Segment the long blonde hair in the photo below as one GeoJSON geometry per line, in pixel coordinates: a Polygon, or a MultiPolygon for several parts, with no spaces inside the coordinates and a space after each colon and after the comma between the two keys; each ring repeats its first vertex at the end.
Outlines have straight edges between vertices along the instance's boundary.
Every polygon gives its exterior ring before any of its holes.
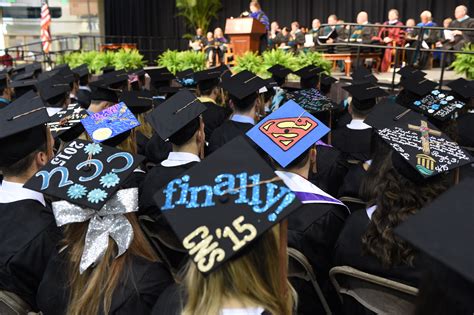
{"type": "Polygon", "coordinates": [[[137,127],[136,130],[142,133],[145,137],[149,139],[152,137],[153,131],[153,130],[150,124],[146,121],[145,117],[148,112],[144,112],[146,113],[141,113],[137,115],[137,118],[140,123],[140,126],[137,127]]]}
{"type": "Polygon", "coordinates": [[[282,295],[283,289],[280,279],[279,246],[277,240],[278,228],[274,228],[265,233],[238,257],[227,262],[206,276],[199,271],[193,262],[189,261],[183,274],[183,280],[188,295],[182,314],[187,315],[201,314],[218,315],[223,306],[224,300],[228,298],[238,299],[244,304],[263,307],[267,311],[273,314],[286,315],[291,315],[296,299],[296,294],[289,282],[285,283],[288,294],[282,295]]]}
{"type": "Polygon", "coordinates": [[[77,315],[84,314],[93,315],[98,314],[101,309],[105,315],[109,313],[112,301],[112,295],[120,280],[128,271],[126,267],[131,255],[137,256],[152,261],[159,261],[140,228],[136,216],[132,212],[125,215],[133,227],[134,237],[128,250],[121,256],[115,259],[117,252],[117,247],[114,241],[109,238],[109,246],[104,256],[101,260],[94,268],[90,268],[81,275],[79,271],[80,260],[83,252],[88,223],[89,222],[75,223],[65,227],[63,244],[68,246],[68,281],[70,296],[66,314],[69,315],[77,315]]]}

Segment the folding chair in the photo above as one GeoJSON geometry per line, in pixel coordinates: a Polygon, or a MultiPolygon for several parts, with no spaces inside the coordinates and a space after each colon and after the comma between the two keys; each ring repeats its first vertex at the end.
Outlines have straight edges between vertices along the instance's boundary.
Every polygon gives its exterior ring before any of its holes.
{"type": "Polygon", "coordinates": [[[17,295],[13,293],[8,291],[0,290],[0,314],[5,315],[23,315],[28,313],[31,309],[31,307],[17,295]]]}
{"type": "Polygon", "coordinates": [[[289,263],[288,268],[288,277],[293,277],[298,278],[311,283],[325,311],[328,315],[332,313],[319,285],[317,281],[316,276],[311,265],[303,253],[293,248],[288,248],[289,263]]]}
{"type": "Polygon", "coordinates": [[[414,310],[416,297],[418,293],[418,289],[392,280],[369,274],[348,266],[337,266],[330,269],[330,279],[337,291],[342,302],[342,294],[351,296],[358,302],[371,311],[380,314],[412,314],[414,310]]]}

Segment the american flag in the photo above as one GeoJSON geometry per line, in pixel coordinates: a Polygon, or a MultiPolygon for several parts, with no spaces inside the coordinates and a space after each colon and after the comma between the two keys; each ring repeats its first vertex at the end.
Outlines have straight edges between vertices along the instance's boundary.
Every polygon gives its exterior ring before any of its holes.
{"type": "Polygon", "coordinates": [[[46,1],[45,0],[42,4],[41,11],[41,38],[43,51],[46,53],[49,53],[51,45],[51,36],[50,31],[51,17],[48,5],[46,1]]]}

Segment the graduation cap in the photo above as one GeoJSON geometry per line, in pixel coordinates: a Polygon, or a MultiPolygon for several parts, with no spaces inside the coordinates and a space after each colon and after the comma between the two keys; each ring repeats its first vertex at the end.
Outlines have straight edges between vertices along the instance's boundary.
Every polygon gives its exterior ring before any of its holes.
{"type": "Polygon", "coordinates": [[[117,92],[107,87],[103,87],[91,85],[92,91],[91,96],[91,100],[94,101],[105,101],[113,103],[118,103],[118,99],[117,92]]]}
{"type": "Polygon", "coordinates": [[[115,71],[107,73],[101,76],[101,79],[104,79],[103,83],[110,88],[116,88],[123,84],[127,83],[128,81],[128,73],[127,73],[123,70],[117,70],[119,71],[115,71]]]}
{"type": "Polygon", "coordinates": [[[113,66],[106,66],[101,69],[103,74],[105,74],[110,73],[115,71],[115,67],[113,66]]]}
{"type": "Polygon", "coordinates": [[[212,68],[210,69],[209,69],[197,72],[194,75],[194,81],[196,81],[198,86],[202,92],[204,90],[209,90],[219,85],[220,79],[222,73],[220,68],[212,68]]]}
{"type": "Polygon", "coordinates": [[[446,172],[472,162],[471,156],[456,143],[451,140],[432,124],[422,115],[411,110],[394,103],[386,101],[381,103],[373,109],[364,122],[373,127],[381,138],[394,149],[394,154],[392,158],[393,165],[401,175],[415,182],[420,182],[425,178],[446,172]]]}
{"type": "Polygon", "coordinates": [[[62,106],[63,100],[57,98],[69,93],[71,89],[69,84],[63,76],[59,75],[56,75],[52,77],[38,82],[38,89],[41,96],[49,105],[54,106],[62,106]]]}
{"type": "Polygon", "coordinates": [[[433,90],[435,89],[438,84],[437,83],[422,77],[410,77],[405,80],[402,81],[401,84],[403,88],[417,96],[424,96],[428,94],[433,90]]]}
{"type": "Polygon", "coordinates": [[[166,67],[162,67],[160,68],[146,69],[145,71],[147,72],[151,79],[151,81],[154,85],[158,87],[158,86],[169,85],[171,81],[171,80],[175,79],[175,77],[166,67]]]}
{"type": "Polygon", "coordinates": [[[369,83],[364,83],[360,84],[355,84],[343,87],[347,91],[352,95],[352,104],[356,109],[364,111],[364,110],[368,110],[375,106],[377,97],[382,97],[388,95],[386,92],[379,87],[373,84],[369,83]]]}
{"type": "Polygon", "coordinates": [[[120,103],[105,109],[100,112],[93,114],[80,121],[93,141],[98,143],[106,141],[107,145],[115,146],[121,143],[128,137],[130,130],[140,125],[138,121],[131,111],[128,108],[124,102],[120,103]]]}
{"type": "Polygon", "coordinates": [[[165,94],[167,98],[177,93],[182,90],[184,90],[187,88],[179,87],[162,86],[160,87],[159,87],[157,92],[160,94],[165,94]]]}
{"type": "Polygon", "coordinates": [[[435,89],[426,96],[411,103],[405,103],[405,105],[413,109],[426,115],[426,116],[434,118],[440,121],[444,121],[452,117],[454,113],[455,113],[464,107],[467,104],[459,100],[452,95],[446,92],[441,90],[435,89]]]}
{"type": "Polygon", "coordinates": [[[378,82],[378,79],[373,75],[371,71],[364,67],[358,67],[352,74],[353,84],[371,83],[374,84],[378,82]]]}
{"type": "Polygon", "coordinates": [[[220,75],[221,80],[224,80],[230,78],[232,76],[232,72],[229,66],[224,64],[217,68],[221,71],[221,77],[220,75]]]}
{"type": "Polygon", "coordinates": [[[245,134],[250,138],[276,161],[280,166],[285,167],[297,158],[315,143],[330,131],[330,129],[300,106],[295,102],[290,100],[274,112],[265,118],[245,134]]]}
{"type": "Polygon", "coordinates": [[[336,80],[334,77],[327,75],[323,73],[320,78],[320,84],[326,86],[330,86],[334,83],[337,82],[337,78],[336,80]]]}
{"type": "Polygon", "coordinates": [[[138,114],[146,112],[154,108],[153,94],[149,91],[124,91],[120,96],[120,101],[125,103],[130,110],[134,114],[138,114]]]}
{"type": "Polygon", "coordinates": [[[239,136],[228,143],[201,162],[164,186],[165,188],[154,195],[154,199],[168,222],[196,265],[198,270],[204,274],[209,274],[233,258],[261,235],[284,219],[301,205],[294,193],[290,190],[244,138],[239,136]]]}
{"type": "Polygon", "coordinates": [[[416,79],[424,78],[426,75],[426,73],[415,68],[413,66],[407,65],[396,72],[401,75],[402,79],[411,78],[418,78],[416,79]]]}
{"type": "Polygon", "coordinates": [[[31,91],[23,95],[8,106],[0,110],[0,167],[9,166],[22,159],[48,141],[47,137],[45,125],[50,119],[45,106],[41,98],[31,91]]]}
{"type": "Polygon", "coordinates": [[[75,73],[71,70],[69,66],[65,67],[60,69],[59,70],[56,75],[59,76],[63,77],[64,82],[71,84],[75,81],[76,81],[75,73]]]}
{"type": "Polygon", "coordinates": [[[16,97],[18,98],[30,91],[36,91],[37,89],[36,85],[38,80],[34,79],[30,79],[32,80],[28,80],[14,81],[10,82],[10,87],[14,88],[16,97]]]}
{"type": "Polygon", "coordinates": [[[467,80],[463,78],[460,78],[447,84],[447,86],[451,88],[451,89],[458,99],[463,100],[461,101],[467,102],[469,99],[474,97],[474,81],[467,80]]]}
{"type": "Polygon", "coordinates": [[[245,70],[225,80],[221,83],[221,87],[228,91],[230,95],[231,95],[237,99],[242,100],[257,93],[259,89],[265,86],[265,81],[257,75],[250,72],[245,70]]]}
{"type": "Polygon", "coordinates": [[[294,72],[297,75],[302,79],[309,79],[317,77],[319,77],[320,73],[322,73],[324,70],[320,68],[313,65],[308,65],[294,72]]]}
{"type": "Polygon", "coordinates": [[[140,156],[136,156],[105,145],[77,139],[71,142],[51,161],[27,182],[24,187],[91,209],[100,210],[103,206],[115,193],[123,182],[144,159],[140,156]],[[62,176],[52,176],[57,172],[62,176]]]}
{"type": "Polygon", "coordinates": [[[80,78],[82,78],[89,75],[90,73],[87,65],[85,64],[84,64],[72,69],[72,72],[80,78]]]}
{"type": "Polygon", "coordinates": [[[81,125],[81,120],[85,118],[89,115],[87,111],[82,108],[79,104],[70,104],[67,108],[56,113],[55,115],[51,116],[51,120],[48,124],[52,135],[54,138],[58,137],[62,140],[66,142],[72,141],[84,132],[84,128],[82,124],[81,125]]]}
{"type": "Polygon", "coordinates": [[[166,140],[175,134],[197,118],[208,108],[198,100],[195,95],[187,90],[183,90],[168,99],[157,107],[147,116],[147,120],[163,141],[166,140]]]}
{"type": "Polygon", "coordinates": [[[18,81],[21,80],[25,80],[33,78],[33,77],[35,73],[33,70],[29,70],[31,71],[25,71],[17,74],[13,76],[12,75],[12,80],[18,81]]]}
{"type": "Polygon", "coordinates": [[[284,79],[291,73],[292,73],[292,70],[281,65],[277,64],[267,69],[268,72],[272,74],[272,78],[273,77],[284,79]]]}
{"type": "Polygon", "coordinates": [[[334,108],[334,105],[332,101],[321,93],[318,89],[314,88],[309,89],[299,90],[293,92],[289,92],[286,94],[288,99],[295,101],[300,106],[304,108],[305,110],[313,113],[318,112],[328,111],[334,108]]]}
{"type": "Polygon", "coordinates": [[[128,73],[129,75],[144,76],[146,73],[144,69],[142,68],[138,69],[134,69],[129,71],[128,73]]]}

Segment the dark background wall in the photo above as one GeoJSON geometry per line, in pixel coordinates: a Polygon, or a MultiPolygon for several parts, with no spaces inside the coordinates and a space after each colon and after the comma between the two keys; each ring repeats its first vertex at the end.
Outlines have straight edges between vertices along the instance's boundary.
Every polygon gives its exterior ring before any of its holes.
{"type": "MultiPolygon", "coordinates": [[[[400,18],[403,22],[409,18],[414,18],[418,21],[420,13],[424,10],[429,10],[433,13],[434,19],[440,25],[444,18],[453,16],[455,7],[461,4],[468,5],[472,17],[474,14],[474,0],[260,0],[263,9],[269,17],[271,21],[276,20],[280,22],[280,26],[287,26],[296,19],[302,25],[309,27],[313,18],[319,18],[324,24],[328,15],[334,13],[347,22],[354,22],[358,12],[362,10],[368,11],[370,22],[381,22],[385,21],[389,9],[396,8],[400,11],[400,18]]],[[[181,38],[187,32],[182,18],[178,18],[174,0],[104,0],[105,24],[105,35],[134,36],[146,36],[161,37],[160,41],[147,38],[140,39],[139,47],[143,50],[162,51],[166,49],[185,49],[186,41],[181,38]]],[[[222,0],[222,9],[217,20],[213,21],[212,27],[220,26],[224,27],[226,18],[232,16],[236,17],[243,11],[248,9],[249,0],[222,0]]],[[[138,41],[129,37],[128,41],[138,41]]]]}

